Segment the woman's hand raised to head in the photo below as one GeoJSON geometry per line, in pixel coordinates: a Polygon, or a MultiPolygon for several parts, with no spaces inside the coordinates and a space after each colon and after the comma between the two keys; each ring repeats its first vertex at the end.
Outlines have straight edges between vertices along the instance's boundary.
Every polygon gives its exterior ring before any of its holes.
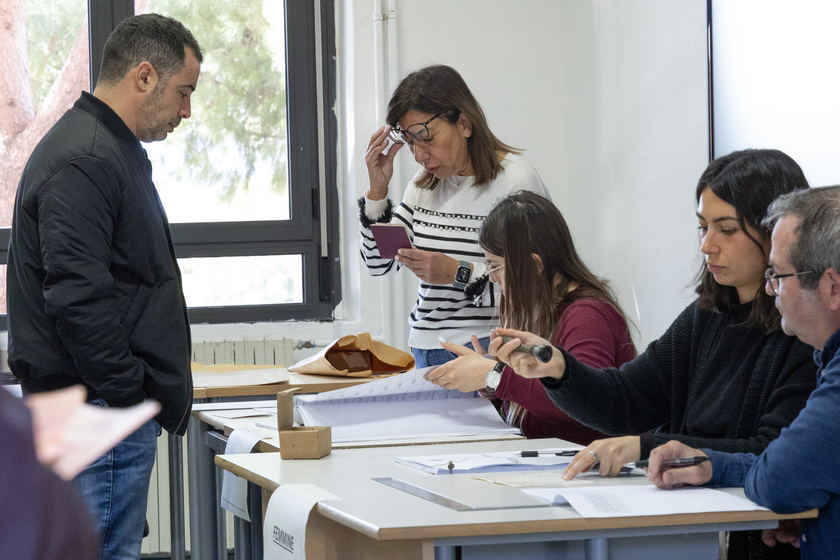
{"type": "Polygon", "coordinates": [[[529,332],[503,328],[497,328],[491,336],[492,340],[488,349],[489,354],[508,364],[519,375],[526,378],[540,378],[551,377],[559,379],[565,374],[565,360],[562,354],[557,348],[553,348],[553,354],[551,360],[546,363],[542,363],[535,357],[527,353],[514,351],[521,344],[534,346],[545,345],[552,346],[551,342],[529,332]],[[507,343],[503,341],[502,336],[511,338],[507,343]]]}
{"type": "Polygon", "coordinates": [[[385,126],[380,128],[372,135],[365,153],[365,164],[368,172],[370,186],[365,195],[369,200],[381,200],[387,197],[388,186],[393,174],[393,161],[396,154],[402,147],[402,143],[395,143],[388,149],[390,126],[385,126]]]}

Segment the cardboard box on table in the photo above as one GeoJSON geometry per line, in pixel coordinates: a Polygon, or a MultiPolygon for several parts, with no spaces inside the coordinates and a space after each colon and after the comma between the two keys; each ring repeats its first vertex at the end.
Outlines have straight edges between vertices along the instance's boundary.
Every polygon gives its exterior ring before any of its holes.
{"type": "Polygon", "coordinates": [[[318,459],[331,453],[331,426],[294,426],[294,409],[293,392],[297,389],[291,389],[277,393],[277,418],[279,447],[281,459],[318,459]]]}

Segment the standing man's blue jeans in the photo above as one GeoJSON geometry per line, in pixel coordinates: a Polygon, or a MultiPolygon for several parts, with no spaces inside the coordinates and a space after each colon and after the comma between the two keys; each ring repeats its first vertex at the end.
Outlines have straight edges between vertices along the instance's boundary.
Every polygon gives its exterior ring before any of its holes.
{"type": "MultiPolygon", "coordinates": [[[[156,441],[161,429],[154,420],[150,420],[75,477],[73,483],[85,502],[95,521],[103,546],[101,559],[106,560],[137,560],[140,556],[144,528],[151,471],[155,460],[156,441]]],[[[103,401],[97,400],[90,404],[105,405],[103,401]]]]}
{"type": "MultiPolygon", "coordinates": [[[[412,348],[412,352],[415,359],[415,369],[433,366],[440,365],[449,361],[457,357],[457,355],[441,347],[433,349],[426,349],[412,348]]],[[[490,343],[490,337],[478,339],[485,351],[490,343]]],[[[472,348],[472,344],[467,344],[468,348],[472,348]]]]}

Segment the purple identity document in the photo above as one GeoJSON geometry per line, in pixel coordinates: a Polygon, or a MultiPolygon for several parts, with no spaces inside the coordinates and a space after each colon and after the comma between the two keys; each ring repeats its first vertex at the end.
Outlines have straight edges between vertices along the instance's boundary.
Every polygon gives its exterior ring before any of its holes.
{"type": "Polygon", "coordinates": [[[393,259],[397,254],[398,249],[412,247],[407,228],[401,224],[394,224],[374,223],[369,226],[378,247],[381,257],[387,259],[393,259]]]}

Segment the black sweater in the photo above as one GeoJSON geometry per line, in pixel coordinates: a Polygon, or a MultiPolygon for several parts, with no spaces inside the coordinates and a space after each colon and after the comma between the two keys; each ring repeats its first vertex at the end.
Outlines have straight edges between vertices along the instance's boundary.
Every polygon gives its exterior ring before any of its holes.
{"type": "Polygon", "coordinates": [[[543,383],[551,400],[573,418],[602,432],[613,434],[641,434],[641,459],[647,458],[652,448],[674,439],[693,447],[714,449],[722,451],[760,453],[799,413],[816,384],[816,367],[813,360],[813,348],[779,331],[769,335],[740,325],[741,313],[736,317],[700,309],[695,301],[683,311],[661,338],[651,343],[644,353],[621,367],[599,370],[583,365],[565,351],[566,371],[562,379],[544,379],[543,383]],[[709,411],[730,417],[734,425],[723,422],[705,431],[690,415],[693,394],[695,399],[709,383],[712,375],[732,379],[728,389],[703,398],[709,411]]]}

